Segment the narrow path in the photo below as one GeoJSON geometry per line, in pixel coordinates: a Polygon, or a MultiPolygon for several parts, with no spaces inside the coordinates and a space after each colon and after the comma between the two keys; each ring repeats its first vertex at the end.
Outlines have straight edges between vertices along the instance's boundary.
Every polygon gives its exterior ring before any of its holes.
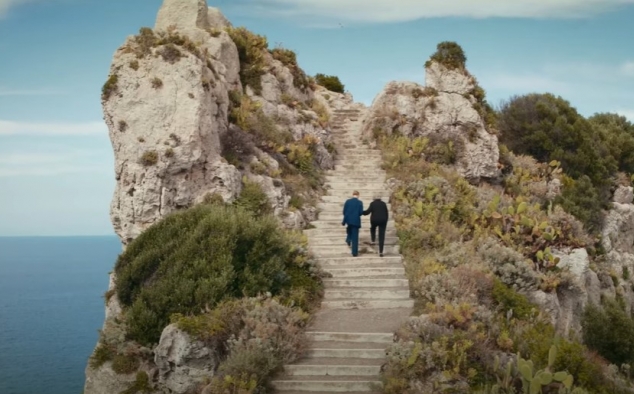
{"type": "Polygon", "coordinates": [[[346,392],[351,393],[380,393],[379,371],[385,361],[385,349],[393,342],[393,333],[410,315],[413,302],[409,297],[409,287],[399,251],[393,219],[388,222],[383,258],[378,256],[378,245],[370,246],[369,217],[363,217],[359,245],[360,255],[353,258],[345,241],[345,227],[341,226],[343,202],[357,189],[366,209],[375,192],[381,192],[383,200],[387,202],[388,196],[384,185],[385,173],[381,168],[380,152],[364,146],[361,141],[361,111],[348,109],[336,111],[333,118],[335,141],[339,154],[335,169],[327,175],[328,194],[321,199],[319,219],[313,223],[314,229],[306,230],[311,248],[323,270],[331,274],[332,278],[325,279],[325,297],[308,334],[312,341],[310,349],[304,358],[292,365],[287,365],[283,374],[273,381],[274,388],[281,394],[346,392]]]}

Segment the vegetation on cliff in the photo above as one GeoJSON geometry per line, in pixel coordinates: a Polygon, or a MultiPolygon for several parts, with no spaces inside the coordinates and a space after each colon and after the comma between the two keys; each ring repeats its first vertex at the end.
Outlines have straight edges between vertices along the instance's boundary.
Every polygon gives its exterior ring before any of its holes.
{"type": "MultiPolygon", "coordinates": [[[[417,300],[417,318],[412,319],[397,332],[399,340],[390,350],[383,376],[385,393],[445,392],[518,393],[522,392],[629,393],[629,366],[633,356],[630,337],[634,321],[618,304],[608,303],[605,311],[594,307],[588,309],[583,320],[583,338],[561,336],[552,324],[550,317],[527,297],[538,293],[550,297],[577,287],[577,279],[559,264],[562,251],[586,247],[594,256],[599,253],[587,229],[596,231],[601,222],[596,213],[606,206],[609,188],[617,179],[617,170],[628,171],[629,155],[621,149],[609,149],[606,141],[619,141],[628,146],[631,127],[624,119],[605,114],[585,120],[564,101],[551,95],[531,95],[513,99],[501,108],[499,126],[502,141],[508,141],[510,150],[502,145],[500,159],[504,167],[500,185],[471,185],[451,167],[454,148],[452,142],[439,143],[428,138],[408,138],[399,135],[398,130],[374,130],[374,135],[383,154],[384,168],[395,181],[391,200],[411,288],[417,300]],[[564,191],[559,197],[548,186],[553,179],[563,179],[564,191]],[[599,195],[599,207],[592,198],[599,195]]],[[[466,56],[453,45],[440,45],[432,60],[463,69],[466,56]]],[[[598,255],[591,264],[594,269],[606,271],[598,255]]]]}
{"type": "MultiPolygon", "coordinates": [[[[608,207],[612,187],[618,180],[618,171],[631,175],[634,171],[634,160],[632,154],[634,146],[634,126],[623,117],[612,114],[598,114],[586,120],[565,99],[549,94],[529,94],[514,97],[503,104],[499,111],[499,119],[500,141],[515,153],[529,155],[542,162],[559,161],[566,176],[563,180],[564,186],[563,194],[558,201],[563,207],[583,221],[587,229],[594,233],[602,226],[602,211],[608,207]]],[[[629,176],[620,176],[629,184],[629,176]]]]}

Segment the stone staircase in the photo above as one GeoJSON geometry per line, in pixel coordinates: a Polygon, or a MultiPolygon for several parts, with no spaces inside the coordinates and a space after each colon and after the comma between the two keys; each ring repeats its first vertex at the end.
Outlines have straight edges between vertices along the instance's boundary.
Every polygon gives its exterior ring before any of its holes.
{"type": "Polygon", "coordinates": [[[393,219],[388,222],[383,258],[378,255],[378,245],[370,246],[369,216],[362,217],[359,244],[360,255],[354,258],[345,242],[345,227],[341,225],[343,203],[357,189],[366,209],[375,192],[380,192],[386,203],[389,196],[384,185],[385,173],[381,168],[380,151],[370,149],[362,144],[360,126],[361,110],[336,110],[333,119],[333,133],[338,151],[335,169],[327,175],[328,194],[322,197],[319,219],[311,224],[315,227],[306,231],[310,247],[323,270],[331,274],[332,278],[325,279],[325,297],[308,333],[311,343],[309,352],[295,364],[285,366],[284,371],[272,383],[276,391],[281,394],[348,392],[346,393],[381,393],[380,370],[385,361],[385,350],[392,343],[394,332],[410,315],[414,302],[409,296],[409,287],[399,250],[393,219]]]}

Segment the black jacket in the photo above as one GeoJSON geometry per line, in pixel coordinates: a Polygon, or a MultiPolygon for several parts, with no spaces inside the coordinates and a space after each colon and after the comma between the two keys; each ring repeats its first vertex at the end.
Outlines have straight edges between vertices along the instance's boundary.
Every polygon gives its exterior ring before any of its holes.
{"type": "Polygon", "coordinates": [[[372,201],[369,206],[367,210],[363,211],[363,215],[371,214],[370,221],[373,224],[387,224],[389,217],[388,209],[386,203],[379,199],[375,199],[377,200],[372,201]]]}

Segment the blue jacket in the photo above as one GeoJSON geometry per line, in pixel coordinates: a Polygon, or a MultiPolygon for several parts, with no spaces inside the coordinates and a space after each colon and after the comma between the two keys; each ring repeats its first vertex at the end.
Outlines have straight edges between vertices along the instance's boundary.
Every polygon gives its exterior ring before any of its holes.
{"type": "Polygon", "coordinates": [[[347,200],[344,205],[343,212],[343,218],[342,225],[347,225],[352,226],[361,227],[361,216],[364,210],[363,207],[363,202],[357,198],[354,197],[347,200]]]}

